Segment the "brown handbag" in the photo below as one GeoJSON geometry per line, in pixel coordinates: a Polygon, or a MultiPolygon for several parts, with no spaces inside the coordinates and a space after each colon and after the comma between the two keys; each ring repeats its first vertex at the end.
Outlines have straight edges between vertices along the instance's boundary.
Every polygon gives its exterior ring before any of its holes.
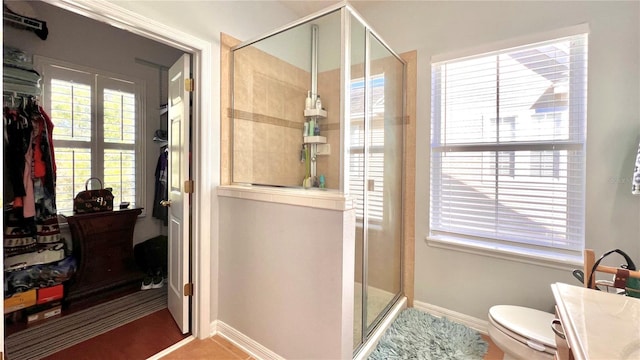
{"type": "Polygon", "coordinates": [[[110,189],[104,189],[102,182],[99,178],[91,177],[85,183],[85,191],[81,191],[74,197],[73,208],[75,214],[79,214],[99,212],[109,211],[113,211],[113,201],[114,197],[110,189]],[[91,180],[97,180],[100,184],[100,189],[88,190],[88,185],[91,180]]]}

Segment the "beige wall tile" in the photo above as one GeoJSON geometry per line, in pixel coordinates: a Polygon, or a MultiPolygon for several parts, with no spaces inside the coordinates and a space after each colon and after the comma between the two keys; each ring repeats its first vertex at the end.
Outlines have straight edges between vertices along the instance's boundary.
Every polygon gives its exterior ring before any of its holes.
{"type": "Polygon", "coordinates": [[[221,33],[221,64],[220,68],[221,86],[221,100],[220,98],[221,124],[221,184],[230,184],[232,179],[231,168],[232,155],[231,126],[231,119],[228,114],[231,108],[231,81],[230,62],[231,53],[230,48],[240,43],[240,41],[226,34],[221,33]]]}
{"type": "Polygon", "coordinates": [[[254,155],[253,162],[254,166],[252,174],[256,177],[255,181],[268,184],[299,186],[304,175],[304,166],[300,166],[299,158],[302,141],[302,131],[304,102],[310,81],[309,73],[280,60],[255,48],[249,47],[236,52],[236,76],[239,90],[235,93],[237,109],[245,111],[241,116],[245,120],[254,124],[252,129],[243,128],[243,132],[234,134],[235,144],[229,145],[251,149],[254,155]],[[271,156],[266,156],[258,152],[268,152],[271,156]]]}

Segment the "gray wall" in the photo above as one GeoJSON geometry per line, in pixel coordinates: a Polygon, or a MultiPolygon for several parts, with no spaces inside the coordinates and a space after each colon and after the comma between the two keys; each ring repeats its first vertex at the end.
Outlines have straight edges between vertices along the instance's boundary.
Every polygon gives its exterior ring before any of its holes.
{"type": "MultiPolygon", "coordinates": [[[[154,173],[160,149],[159,145],[152,141],[154,131],[161,126],[159,113],[161,85],[159,79],[159,69],[135,63],[136,57],[168,66],[172,65],[183,52],[102,23],[75,14],[42,2],[30,1],[12,1],[7,4],[15,12],[46,21],[49,32],[47,39],[43,41],[32,32],[4,25],[3,43],[20,49],[31,55],[38,55],[117,74],[127,75],[144,80],[146,87],[146,132],[143,136],[146,142],[146,163],[145,167],[146,177],[146,203],[141,206],[146,208],[147,215],[137,222],[134,237],[134,244],[167,232],[161,221],[151,216],[154,197],[155,184],[154,173]]],[[[165,70],[162,81],[162,97],[167,98],[167,75],[165,70]]],[[[165,115],[163,127],[167,128],[165,115]]]]}
{"type": "Polygon", "coordinates": [[[282,357],[289,359],[339,359],[350,358],[352,347],[353,286],[355,214],[353,210],[348,212],[328,210],[241,199],[220,197],[220,265],[219,288],[220,294],[219,319],[282,357]],[[342,225],[350,225],[351,235],[345,238],[342,225]],[[343,325],[347,325],[348,331],[342,334],[343,325]],[[343,304],[348,304],[348,309],[344,309],[343,304]]]}
{"type": "Polygon", "coordinates": [[[424,241],[429,232],[429,144],[430,122],[430,56],[471,48],[516,37],[543,32],[588,22],[591,30],[589,38],[586,211],[586,247],[595,249],[596,255],[615,247],[623,249],[640,262],[640,197],[631,196],[630,183],[640,132],[640,83],[640,3],[617,1],[526,2],[522,1],[498,2],[454,2],[388,2],[354,4],[362,15],[396,52],[418,49],[417,133],[415,300],[430,303],[485,320],[489,306],[496,304],[516,304],[548,311],[552,309],[553,300],[549,285],[556,281],[578,284],[568,271],[487,256],[431,247],[424,241]]]}

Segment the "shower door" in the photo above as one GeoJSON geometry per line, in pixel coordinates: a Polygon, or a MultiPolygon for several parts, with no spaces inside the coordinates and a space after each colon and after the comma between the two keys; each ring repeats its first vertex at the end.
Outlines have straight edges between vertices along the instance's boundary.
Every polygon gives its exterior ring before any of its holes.
{"type": "Polygon", "coordinates": [[[356,253],[356,288],[354,300],[361,303],[361,309],[355,304],[355,316],[354,347],[358,348],[368,337],[402,293],[402,238],[403,158],[404,136],[403,130],[404,88],[404,64],[369,30],[352,20],[351,29],[352,49],[351,84],[351,184],[357,184],[360,180],[361,187],[354,187],[359,193],[357,206],[356,253]],[[358,48],[361,41],[364,45],[361,52],[358,48]]]}
{"type": "Polygon", "coordinates": [[[369,140],[366,144],[367,161],[366,170],[367,188],[365,192],[365,205],[367,209],[367,257],[366,261],[367,281],[367,308],[371,316],[366,316],[368,328],[401,291],[402,223],[403,125],[403,65],[371,32],[368,37],[369,41],[369,54],[368,95],[367,110],[369,114],[367,134],[369,140]]]}

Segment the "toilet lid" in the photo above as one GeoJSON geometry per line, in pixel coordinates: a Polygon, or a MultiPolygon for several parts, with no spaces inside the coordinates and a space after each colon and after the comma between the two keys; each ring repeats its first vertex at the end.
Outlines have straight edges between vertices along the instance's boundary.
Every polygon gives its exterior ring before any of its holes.
{"type": "Polygon", "coordinates": [[[551,324],[555,317],[553,314],[529,308],[517,306],[505,305],[498,305],[490,308],[489,315],[498,323],[507,329],[523,337],[542,344],[549,347],[556,348],[555,335],[551,328],[551,324]]]}

